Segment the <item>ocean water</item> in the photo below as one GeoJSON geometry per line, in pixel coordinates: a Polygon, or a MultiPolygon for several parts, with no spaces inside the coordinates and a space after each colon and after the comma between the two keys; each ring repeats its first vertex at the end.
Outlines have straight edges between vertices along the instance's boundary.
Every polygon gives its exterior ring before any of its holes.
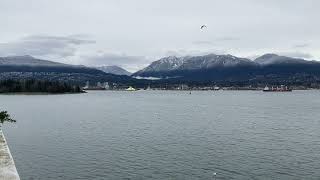
{"type": "Polygon", "coordinates": [[[57,180],[82,179],[109,179],[113,180],[122,179],[138,180],[145,179],[170,179],[179,180],[190,179],[194,180],[201,179],[286,179],[290,180],[299,179],[320,179],[320,91],[294,91],[290,93],[265,93],[258,91],[202,91],[194,92],[190,95],[188,91],[140,91],[134,92],[112,91],[94,91],[84,94],[52,95],[0,95],[0,108],[7,110],[17,120],[16,124],[5,125],[3,128],[19,173],[22,180],[48,179],[57,180]]]}

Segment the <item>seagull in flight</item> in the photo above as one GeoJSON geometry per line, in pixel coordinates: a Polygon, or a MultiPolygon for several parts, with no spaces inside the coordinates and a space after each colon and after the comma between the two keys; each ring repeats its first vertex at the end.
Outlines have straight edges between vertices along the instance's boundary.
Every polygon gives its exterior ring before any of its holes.
{"type": "Polygon", "coordinates": [[[203,29],[208,27],[206,25],[202,25],[200,29],[203,29]]]}

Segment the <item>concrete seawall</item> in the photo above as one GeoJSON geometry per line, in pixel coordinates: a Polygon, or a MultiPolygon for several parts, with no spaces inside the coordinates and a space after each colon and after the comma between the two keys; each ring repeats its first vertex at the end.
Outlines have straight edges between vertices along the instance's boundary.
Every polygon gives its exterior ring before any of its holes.
{"type": "Polygon", "coordinates": [[[20,180],[20,178],[17,171],[11,154],[5,138],[3,133],[0,129],[0,180],[20,180]]]}

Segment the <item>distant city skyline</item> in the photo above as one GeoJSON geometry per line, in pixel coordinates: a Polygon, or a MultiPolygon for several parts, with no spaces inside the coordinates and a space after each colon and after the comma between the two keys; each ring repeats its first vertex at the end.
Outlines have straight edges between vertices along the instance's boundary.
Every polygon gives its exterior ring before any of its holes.
{"type": "Polygon", "coordinates": [[[0,56],[19,55],[29,55],[39,58],[47,59],[70,64],[81,64],[90,66],[117,65],[133,72],[146,66],[151,62],[165,56],[174,55],[181,56],[213,53],[222,54],[231,54],[236,56],[252,58],[265,53],[277,53],[281,55],[310,59],[320,60],[319,48],[320,44],[320,22],[318,22],[320,1],[314,0],[283,0],[279,1],[273,0],[241,0],[237,1],[227,0],[202,0],[189,2],[180,0],[139,0],[135,1],[123,0],[97,0],[93,1],[79,0],[31,0],[27,1],[9,0],[1,0],[0,7],[1,33],[0,38],[0,56]],[[199,29],[205,24],[207,28],[199,29]]]}

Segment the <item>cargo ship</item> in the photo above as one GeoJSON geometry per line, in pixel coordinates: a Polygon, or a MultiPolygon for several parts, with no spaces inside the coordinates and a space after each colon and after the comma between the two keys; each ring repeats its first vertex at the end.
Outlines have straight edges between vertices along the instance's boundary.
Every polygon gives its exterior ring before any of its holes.
{"type": "Polygon", "coordinates": [[[267,85],[263,90],[263,92],[290,92],[293,90],[289,88],[286,86],[282,85],[279,87],[274,87],[276,88],[272,87],[270,89],[267,85]]]}

